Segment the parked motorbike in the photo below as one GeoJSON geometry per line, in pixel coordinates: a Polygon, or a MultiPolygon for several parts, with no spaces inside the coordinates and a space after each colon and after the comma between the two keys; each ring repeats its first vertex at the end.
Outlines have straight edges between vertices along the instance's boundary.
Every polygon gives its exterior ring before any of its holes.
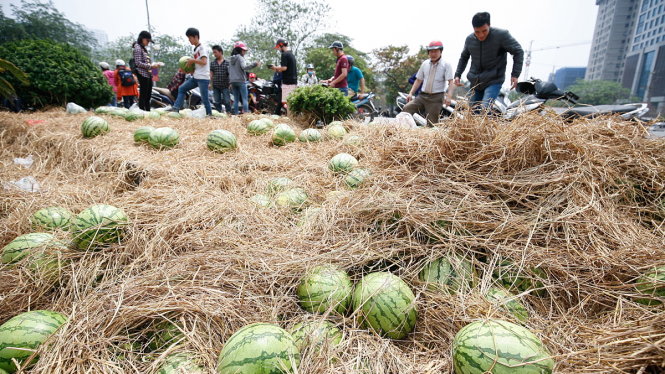
{"type": "Polygon", "coordinates": [[[361,95],[357,94],[350,98],[351,102],[356,106],[356,112],[354,116],[355,118],[364,123],[372,121],[379,111],[377,109],[372,99],[376,96],[372,91],[367,94],[361,95]]]}
{"type": "MultiPolygon", "coordinates": [[[[451,105],[449,106],[444,105],[440,112],[439,121],[443,120],[449,117],[455,113],[455,109],[458,104],[457,100],[451,100],[451,105]]],[[[408,94],[402,92],[398,92],[398,96],[396,98],[396,102],[395,115],[400,114],[403,108],[407,103],[407,98],[408,94]]],[[[420,116],[424,116],[426,113],[419,113],[420,116]]]]}
{"type": "MultiPolygon", "coordinates": [[[[152,89],[150,102],[151,108],[161,108],[171,106],[175,103],[175,98],[172,97],[167,88],[153,87],[152,89]]],[[[200,88],[196,87],[186,93],[183,108],[188,108],[194,110],[198,108],[202,104],[200,92],[200,88]]],[[[212,107],[214,107],[212,100],[213,95],[209,92],[209,99],[212,107]]]]}
{"type": "MultiPolygon", "coordinates": [[[[248,85],[249,92],[254,96],[256,102],[249,100],[250,112],[259,112],[265,114],[275,114],[278,107],[281,103],[279,101],[279,88],[272,81],[262,80],[257,80],[254,82],[250,82],[248,85]]],[[[281,106],[281,115],[286,115],[286,109],[281,106]]]]}

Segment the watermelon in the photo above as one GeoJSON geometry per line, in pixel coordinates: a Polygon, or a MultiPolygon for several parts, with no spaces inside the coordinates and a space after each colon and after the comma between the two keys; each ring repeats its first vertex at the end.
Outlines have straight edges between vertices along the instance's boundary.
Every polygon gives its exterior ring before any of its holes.
{"type": "Polygon", "coordinates": [[[271,129],[275,127],[275,125],[273,121],[269,118],[263,118],[259,120],[261,121],[267,125],[269,129],[271,129]]]}
{"type": "Polygon", "coordinates": [[[154,326],[154,331],[149,332],[150,337],[150,341],[148,345],[151,351],[159,350],[168,348],[171,345],[183,340],[185,336],[181,329],[176,325],[168,321],[164,321],[154,326]]]}
{"type": "Polygon", "coordinates": [[[213,109],[211,112],[213,117],[224,118],[228,117],[227,116],[227,114],[222,112],[216,111],[218,110],[213,109]]]}
{"type": "Polygon", "coordinates": [[[131,111],[128,112],[123,114],[122,117],[127,121],[132,122],[141,119],[145,118],[145,115],[146,114],[137,112],[131,111]]]}
{"type": "Polygon", "coordinates": [[[191,118],[193,110],[188,108],[186,108],[179,111],[179,112],[182,116],[183,117],[191,118]]]}
{"type": "Polygon", "coordinates": [[[193,73],[195,69],[195,65],[193,64],[189,65],[188,67],[187,62],[190,58],[193,58],[190,56],[182,56],[179,60],[178,62],[179,68],[183,70],[186,73],[193,73]]]}
{"type": "Polygon", "coordinates": [[[78,248],[83,250],[94,249],[114,243],[119,243],[124,237],[126,227],[129,221],[127,215],[120,209],[110,205],[98,204],[90,207],[82,211],[74,220],[73,227],[74,240],[78,248]]]}
{"type": "Polygon", "coordinates": [[[504,287],[511,290],[515,290],[520,292],[525,292],[529,291],[537,295],[541,296],[545,295],[544,285],[542,280],[547,278],[546,272],[536,266],[527,270],[520,267],[520,265],[514,263],[510,260],[502,260],[495,268],[493,272],[493,277],[504,287]]]}
{"type": "Polygon", "coordinates": [[[318,219],[320,219],[323,211],[322,208],[316,207],[309,207],[304,210],[304,211],[301,217],[297,223],[298,226],[303,226],[316,221],[318,219]]]}
{"type": "Polygon", "coordinates": [[[275,196],[275,202],[276,206],[294,209],[300,209],[304,207],[308,200],[308,196],[306,192],[301,188],[294,188],[281,192],[275,196]]]}
{"type": "Polygon", "coordinates": [[[501,308],[506,310],[522,322],[527,322],[529,315],[527,309],[517,296],[502,288],[496,287],[492,287],[487,291],[486,298],[487,300],[501,308]]]}
{"type": "Polygon", "coordinates": [[[456,335],[452,343],[453,366],[456,374],[480,374],[484,373],[505,374],[540,374],[553,373],[554,361],[542,341],[526,328],[512,323],[500,320],[485,320],[471,323],[462,328],[456,335]]]}
{"type": "Polygon", "coordinates": [[[346,176],[345,181],[348,187],[354,189],[359,187],[371,174],[368,170],[358,168],[353,170],[346,176]]]}
{"type": "Polygon", "coordinates": [[[165,115],[168,116],[166,117],[179,119],[183,118],[183,115],[181,113],[177,112],[169,112],[165,115]]]}
{"type": "Polygon", "coordinates": [[[344,140],[344,144],[347,145],[353,146],[357,146],[362,144],[362,137],[355,135],[349,135],[351,136],[347,136],[344,140]]]}
{"type": "Polygon", "coordinates": [[[354,169],[358,164],[357,159],[353,156],[347,153],[341,153],[336,155],[329,161],[328,165],[329,169],[335,172],[343,173],[347,173],[354,169]]]}
{"type": "Polygon", "coordinates": [[[149,111],[144,114],[144,118],[149,119],[160,119],[161,117],[160,113],[156,111],[149,111]]]}
{"type": "Polygon", "coordinates": [[[316,142],[320,141],[322,137],[320,132],[317,129],[309,128],[302,131],[299,136],[299,140],[302,142],[316,142]]]}
{"type": "Polygon", "coordinates": [[[425,233],[429,241],[436,243],[440,242],[442,238],[443,239],[448,238],[452,235],[461,236],[470,236],[472,235],[470,231],[464,228],[460,228],[455,225],[450,221],[441,219],[431,222],[430,222],[429,226],[425,233]]]}
{"type": "Polygon", "coordinates": [[[267,196],[262,194],[258,194],[251,197],[250,200],[251,201],[260,207],[266,207],[270,206],[271,202],[270,198],[267,196]]]}
{"type": "Polygon", "coordinates": [[[290,372],[298,366],[300,361],[300,353],[291,334],[278,326],[266,323],[255,323],[243,327],[231,336],[225,344],[219,356],[217,370],[218,374],[264,374],[290,372]]]}
{"type": "Polygon", "coordinates": [[[97,114],[107,114],[111,113],[115,111],[116,107],[106,106],[102,106],[97,108],[93,111],[97,114]]]}
{"type": "Polygon", "coordinates": [[[278,124],[274,129],[272,137],[272,141],[274,145],[281,146],[285,145],[296,140],[296,136],[294,131],[289,125],[285,124],[278,124]]]}
{"type": "Polygon", "coordinates": [[[658,305],[662,303],[662,301],[653,298],[665,298],[665,266],[661,266],[659,267],[655,267],[638,279],[635,288],[640,294],[645,295],[650,298],[636,298],[635,301],[647,305],[658,305]]]}
{"type": "Polygon", "coordinates": [[[163,128],[158,128],[152,131],[149,136],[148,140],[149,144],[155,148],[161,149],[162,148],[171,148],[177,145],[180,139],[179,134],[177,131],[169,127],[165,127],[163,128]]]}
{"type": "Polygon", "coordinates": [[[31,233],[29,234],[21,235],[5,246],[2,250],[1,262],[5,264],[14,263],[33,253],[56,250],[65,248],[64,244],[59,241],[52,235],[48,233],[31,233]]]}
{"type": "Polygon", "coordinates": [[[108,133],[111,130],[106,120],[100,117],[96,116],[91,116],[84,121],[81,126],[81,130],[83,137],[87,138],[91,138],[108,133]]]}
{"type": "Polygon", "coordinates": [[[267,186],[267,192],[270,196],[283,191],[295,185],[294,181],[289,178],[285,177],[279,177],[269,180],[267,186]]]}
{"type": "Polygon", "coordinates": [[[425,265],[419,274],[419,279],[426,283],[430,290],[442,290],[453,294],[462,291],[467,291],[474,286],[475,271],[472,264],[468,258],[455,254],[450,254],[439,258],[425,265]]]}
{"type": "Polygon", "coordinates": [[[203,368],[199,364],[197,359],[194,354],[182,352],[181,353],[177,353],[167,356],[164,362],[160,367],[156,374],[204,374],[205,372],[203,368]]]}
{"type": "Polygon", "coordinates": [[[326,129],[326,130],[328,137],[336,139],[342,139],[347,133],[346,129],[344,127],[341,123],[342,122],[335,122],[331,123],[326,129]]]}
{"type": "Polygon", "coordinates": [[[0,369],[13,373],[18,369],[12,361],[13,358],[23,367],[27,367],[33,365],[36,361],[36,359],[29,363],[25,360],[30,357],[36,349],[48,339],[61,326],[67,321],[65,316],[56,312],[45,310],[36,310],[17,315],[0,326],[0,369]]]}
{"type": "Polygon", "coordinates": [[[332,323],[323,319],[322,321],[311,321],[299,323],[293,326],[289,331],[291,333],[298,348],[301,352],[308,347],[312,348],[317,352],[324,348],[337,346],[341,343],[343,336],[342,331],[332,323]]]}
{"type": "Polygon", "coordinates": [[[70,226],[73,215],[70,211],[62,207],[46,207],[48,208],[41,209],[34,213],[29,219],[32,225],[32,228],[36,230],[52,230],[57,229],[68,230],[70,226]]]}
{"type": "Polygon", "coordinates": [[[207,145],[208,149],[215,152],[222,153],[233,150],[237,148],[237,141],[236,136],[232,133],[226,130],[214,130],[208,135],[207,140],[207,145]]]}
{"type": "Polygon", "coordinates": [[[150,134],[155,130],[155,128],[151,126],[142,126],[135,130],[133,137],[135,142],[148,142],[150,134]]]}
{"type": "Polygon", "coordinates": [[[301,307],[307,311],[314,313],[325,313],[330,310],[342,315],[346,313],[351,303],[352,285],[351,279],[346,272],[332,265],[319,265],[308,272],[303,278],[299,284],[296,291],[301,307]]]}
{"type": "Polygon", "coordinates": [[[380,335],[394,339],[402,339],[415,329],[417,314],[414,294],[407,284],[400,278],[388,272],[376,272],[364,276],[356,286],[352,297],[353,307],[362,326],[372,329],[380,335]]]}
{"type": "Polygon", "coordinates": [[[248,133],[252,135],[260,135],[265,133],[269,131],[270,127],[265,121],[261,120],[253,120],[248,124],[247,129],[248,133]]]}

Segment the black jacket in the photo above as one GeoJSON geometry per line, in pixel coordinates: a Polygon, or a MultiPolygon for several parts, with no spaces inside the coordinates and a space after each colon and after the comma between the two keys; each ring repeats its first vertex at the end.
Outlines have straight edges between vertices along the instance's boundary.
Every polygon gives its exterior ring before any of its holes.
{"type": "Polygon", "coordinates": [[[460,57],[455,74],[456,78],[460,77],[466,68],[469,57],[471,57],[471,66],[467,75],[472,87],[483,89],[490,85],[504,82],[507,63],[507,53],[513,54],[513,68],[511,74],[512,77],[519,77],[522,69],[524,53],[520,45],[510,34],[507,30],[499,29],[491,27],[488,37],[483,41],[479,41],[473,33],[468,36],[465,41],[465,45],[460,57]]]}

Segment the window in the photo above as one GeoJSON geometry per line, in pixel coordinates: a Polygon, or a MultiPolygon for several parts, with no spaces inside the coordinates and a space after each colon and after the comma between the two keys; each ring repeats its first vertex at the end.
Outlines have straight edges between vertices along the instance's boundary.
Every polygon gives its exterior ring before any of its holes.
{"type": "Polygon", "coordinates": [[[651,73],[655,51],[652,51],[645,54],[644,55],[641,71],[639,78],[636,94],[639,98],[643,98],[646,91],[646,87],[648,82],[649,77],[651,73]]]}

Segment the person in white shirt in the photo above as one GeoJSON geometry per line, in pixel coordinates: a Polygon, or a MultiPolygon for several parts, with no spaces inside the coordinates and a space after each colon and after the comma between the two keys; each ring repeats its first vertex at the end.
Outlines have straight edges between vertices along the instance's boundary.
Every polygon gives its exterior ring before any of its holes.
{"type": "Polygon", "coordinates": [[[178,96],[172,110],[177,112],[182,108],[186,94],[190,90],[196,87],[199,87],[202,102],[208,116],[212,116],[212,109],[209,99],[210,67],[208,59],[209,50],[200,41],[199,31],[195,28],[190,28],[186,30],[186,35],[191,45],[194,45],[193,57],[187,60],[187,66],[195,65],[195,69],[192,77],[183,83],[178,89],[178,96]]]}
{"type": "Polygon", "coordinates": [[[450,105],[450,101],[455,87],[452,83],[454,73],[450,64],[442,60],[443,45],[441,41],[432,41],[427,47],[429,59],[423,62],[416,76],[416,80],[412,86],[407,98],[407,102],[402,111],[413,114],[423,111],[426,113],[427,124],[433,124],[439,122],[439,115],[443,105],[450,105]],[[414,99],[414,93],[422,84],[422,92],[414,99]]]}

